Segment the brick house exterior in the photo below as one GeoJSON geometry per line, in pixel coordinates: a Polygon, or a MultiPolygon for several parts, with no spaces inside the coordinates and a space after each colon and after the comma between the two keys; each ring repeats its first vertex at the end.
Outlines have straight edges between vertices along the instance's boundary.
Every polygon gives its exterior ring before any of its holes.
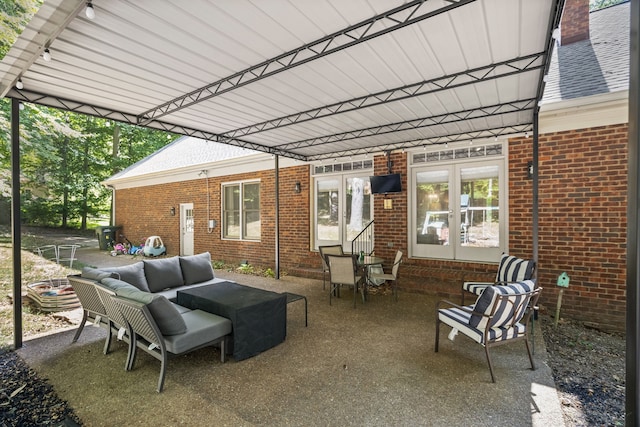
{"type": "MultiPolygon", "coordinates": [[[[560,83],[556,97],[553,85],[545,97],[540,119],[539,154],[539,242],[538,283],[545,288],[541,298],[542,310],[554,311],[558,293],[556,278],[562,271],[569,274],[572,283],[563,295],[562,315],[598,324],[604,328],[621,330],[625,328],[627,153],[627,120],[624,115],[626,101],[623,88],[614,98],[606,94],[588,93],[588,105],[581,103],[582,95],[570,96],[560,83]]],[[[131,241],[136,242],[153,233],[162,237],[170,255],[180,254],[180,218],[170,214],[170,207],[176,208],[182,203],[194,203],[194,252],[210,251],[213,259],[236,263],[246,259],[252,264],[275,268],[275,174],[272,161],[263,156],[259,162],[269,165],[256,171],[230,172],[221,175],[185,178],[171,182],[134,184],[119,187],[117,176],[107,182],[114,187],[116,222],[131,241]],[[257,242],[222,240],[219,228],[208,230],[207,221],[214,218],[221,225],[221,186],[224,182],[260,179],[261,240],[257,242]]],[[[374,195],[374,206],[376,254],[392,260],[397,249],[403,250],[405,255],[399,286],[402,291],[434,294],[459,300],[462,280],[490,280],[495,273],[496,264],[416,258],[410,256],[408,245],[408,229],[407,152],[392,152],[393,172],[402,174],[404,192],[386,195],[393,200],[394,210],[384,210],[382,196],[374,195]]],[[[282,166],[279,173],[280,202],[280,269],[288,274],[321,278],[321,263],[317,252],[312,249],[313,183],[309,164],[282,166]],[[301,192],[294,192],[295,182],[301,182],[301,192]]],[[[533,181],[527,177],[527,162],[532,159],[533,137],[519,136],[508,140],[509,218],[508,246],[510,254],[528,258],[532,257],[532,203],[533,181]]],[[[374,156],[374,174],[384,174],[387,170],[386,156],[374,156]]],[[[610,8],[625,18],[628,26],[628,4],[610,8]]],[[[570,0],[566,3],[584,7],[586,0],[570,0]]],[[[592,32],[600,28],[597,23],[591,25],[592,32]]],[[[576,42],[589,44],[589,39],[576,42]]]]}

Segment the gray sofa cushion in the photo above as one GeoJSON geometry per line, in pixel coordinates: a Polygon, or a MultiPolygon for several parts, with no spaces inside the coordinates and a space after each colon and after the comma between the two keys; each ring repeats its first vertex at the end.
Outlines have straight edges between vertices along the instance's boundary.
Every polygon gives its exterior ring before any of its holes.
{"type": "Polygon", "coordinates": [[[141,291],[137,289],[121,288],[115,291],[117,296],[141,303],[146,304],[150,312],[159,328],[162,335],[167,336],[182,334],[187,331],[187,326],[184,321],[180,312],[173,303],[172,303],[163,296],[141,291]]]}
{"type": "Polygon", "coordinates": [[[200,254],[188,256],[183,256],[179,257],[179,260],[185,285],[190,285],[210,280],[214,278],[214,272],[211,263],[211,257],[209,252],[205,252],[200,254]]]}
{"type": "Polygon", "coordinates": [[[148,260],[144,260],[144,272],[151,292],[157,292],[167,288],[181,286],[184,284],[184,280],[180,266],[179,257],[171,257],[171,258],[148,260]]]}
{"type": "Polygon", "coordinates": [[[103,267],[101,270],[118,273],[120,280],[127,282],[139,289],[143,291],[150,292],[149,286],[145,274],[144,265],[142,261],[130,265],[117,267],[103,267]]]}
{"type": "Polygon", "coordinates": [[[195,347],[212,341],[231,333],[232,324],[229,319],[199,310],[193,310],[182,315],[187,326],[187,333],[166,337],[165,341],[168,351],[175,354],[180,354],[195,347]]]}
{"type": "Polygon", "coordinates": [[[81,277],[88,279],[99,281],[105,278],[115,277],[113,273],[102,269],[98,269],[89,267],[83,267],[81,277]]]}

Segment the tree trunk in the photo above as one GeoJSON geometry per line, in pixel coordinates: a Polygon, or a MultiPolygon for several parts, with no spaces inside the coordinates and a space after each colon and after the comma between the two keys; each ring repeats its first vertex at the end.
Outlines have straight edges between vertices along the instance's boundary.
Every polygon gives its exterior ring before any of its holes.
{"type": "MultiPolygon", "coordinates": [[[[119,157],[120,141],[120,126],[116,123],[114,123],[113,135],[112,150],[112,155],[113,165],[112,172],[113,174],[117,173],[119,170],[117,161],[119,157]]],[[[109,224],[111,225],[115,225],[114,222],[115,221],[114,214],[115,202],[114,198],[115,194],[112,190],[111,199],[110,219],[109,224]]]]}

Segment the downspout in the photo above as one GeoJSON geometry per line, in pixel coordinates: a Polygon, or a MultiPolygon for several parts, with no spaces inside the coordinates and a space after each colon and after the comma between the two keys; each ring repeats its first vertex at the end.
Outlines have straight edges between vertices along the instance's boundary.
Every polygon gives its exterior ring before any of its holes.
{"type": "Polygon", "coordinates": [[[279,223],[279,215],[280,211],[279,206],[279,155],[275,155],[274,158],[275,180],[275,278],[280,280],[280,246],[279,223]]]}
{"type": "Polygon", "coordinates": [[[20,184],[20,148],[19,139],[20,103],[18,99],[12,97],[11,104],[11,140],[12,150],[11,154],[12,182],[12,202],[11,206],[12,216],[12,242],[13,264],[13,302],[14,324],[14,348],[18,349],[22,347],[23,336],[22,319],[22,289],[21,285],[22,281],[21,258],[21,221],[20,208],[21,202],[20,195],[21,191],[20,184]]]}
{"type": "MultiPolygon", "coordinates": [[[[535,108],[533,120],[533,148],[532,153],[533,157],[532,164],[533,171],[532,178],[533,180],[532,187],[532,254],[534,262],[538,265],[539,249],[539,176],[538,172],[539,156],[539,107],[535,108]]],[[[537,276],[537,267],[534,274],[537,276]]]]}

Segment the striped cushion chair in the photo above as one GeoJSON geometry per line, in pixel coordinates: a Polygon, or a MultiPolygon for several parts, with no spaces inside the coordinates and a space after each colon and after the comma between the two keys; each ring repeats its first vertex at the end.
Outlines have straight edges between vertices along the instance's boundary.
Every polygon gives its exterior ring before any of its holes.
{"type": "Polygon", "coordinates": [[[523,259],[503,253],[500,260],[496,277],[494,282],[464,282],[462,288],[462,294],[461,305],[465,305],[464,299],[467,292],[471,293],[478,296],[490,285],[495,285],[519,282],[532,279],[535,267],[535,261],[523,259]]]}
{"type": "Polygon", "coordinates": [[[435,353],[439,348],[439,336],[440,324],[444,323],[452,328],[449,337],[452,341],[459,332],[475,341],[484,347],[492,382],[496,382],[489,351],[489,347],[510,343],[515,341],[524,340],[532,370],[535,368],[528,340],[528,323],[531,312],[528,308],[535,306],[542,288],[536,288],[533,280],[527,280],[522,282],[495,286],[488,286],[477,299],[475,304],[464,307],[445,300],[438,302],[436,309],[436,322],[435,353]]]}

